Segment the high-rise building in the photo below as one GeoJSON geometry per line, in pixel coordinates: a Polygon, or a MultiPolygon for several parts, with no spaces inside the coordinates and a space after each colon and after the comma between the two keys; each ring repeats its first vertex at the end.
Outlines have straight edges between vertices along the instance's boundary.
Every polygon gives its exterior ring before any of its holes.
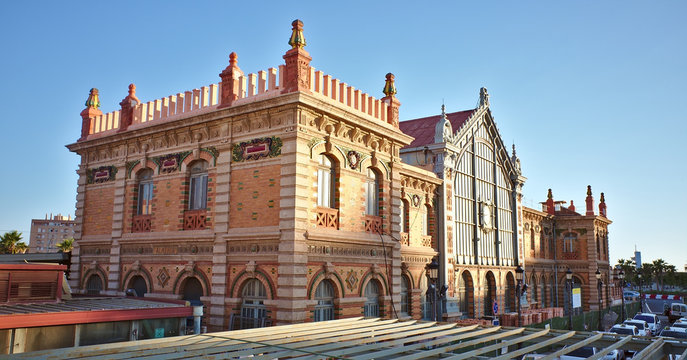
{"type": "Polygon", "coordinates": [[[65,239],[74,237],[74,229],[76,222],[70,215],[66,216],[59,214],[55,215],[51,214],[46,214],[45,219],[32,219],[31,224],[31,228],[29,244],[29,253],[49,253],[58,251],[57,245],[65,239]]]}

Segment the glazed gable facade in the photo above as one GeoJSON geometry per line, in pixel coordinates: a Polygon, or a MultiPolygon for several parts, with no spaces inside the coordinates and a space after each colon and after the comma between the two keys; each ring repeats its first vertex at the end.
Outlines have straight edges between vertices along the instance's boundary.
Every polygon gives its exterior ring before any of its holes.
{"type": "Polygon", "coordinates": [[[401,163],[399,151],[413,139],[398,129],[398,102],[392,74],[387,75],[382,100],[372,97],[311,67],[300,22],[293,22],[291,49],[284,55],[285,65],[244,76],[233,53],[219,83],[142,104],[132,83],[119,111],[101,114],[97,90],[93,89],[82,114],[82,138],[67,147],[80,156],[72,287],[84,293],[122,294],[131,288],[140,296],[179,298],[202,302],[206,307],[207,325],[213,330],[354,316],[422,316],[424,266],[436,255],[437,233],[401,228],[401,217],[432,219],[434,192],[441,180],[401,163]]]}

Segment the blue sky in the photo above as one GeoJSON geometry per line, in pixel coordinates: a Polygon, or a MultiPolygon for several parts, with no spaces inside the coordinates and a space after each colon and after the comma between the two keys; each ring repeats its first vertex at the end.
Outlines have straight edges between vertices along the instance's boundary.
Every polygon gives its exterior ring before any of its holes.
{"type": "Polygon", "coordinates": [[[527,181],[524,191],[529,207],[545,200],[547,188],[552,188],[556,200],[574,200],[579,210],[584,206],[586,186],[591,184],[597,201],[602,190],[606,195],[609,216],[614,222],[610,227],[611,261],[630,257],[636,244],[646,261],[660,257],[680,268],[687,264],[687,234],[682,228],[687,217],[687,173],[683,147],[687,133],[687,3],[683,1],[609,1],[377,2],[363,1],[331,2],[180,2],[56,2],[4,2],[0,7],[1,50],[0,67],[0,144],[4,157],[0,214],[0,232],[17,229],[28,235],[31,218],[43,218],[46,213],[74,214],[78,158],[63,146],[79,138],[81,123],[79,115],[91,87],[99,87],[103,112],[117,110],[130,82],[136,83],[138,97],[144,102],[219,81],[218,73],[228,64],[228,53],[238,52],[240,68],[247,73],[278,66],[286,49],[292,19],[302,19],[313,66],[379,98],[387,71],[395,73],[402,120],[438,114],[443,100],[449,112],[475,107],[481,86],[489,88],[491,107],[505,143],[515,142],[527,181]]]}

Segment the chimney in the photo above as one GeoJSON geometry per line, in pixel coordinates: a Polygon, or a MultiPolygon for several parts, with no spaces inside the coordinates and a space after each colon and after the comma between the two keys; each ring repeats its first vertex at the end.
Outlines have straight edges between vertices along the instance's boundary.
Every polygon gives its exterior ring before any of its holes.
{"type": "Polygon", "coordinates": [[[600,196],[599,212],[601,216],[605,217],[606,219],[607,215],[607,207],[605,201],[604,193],[602,192],[600,196]]]}
{"type": "Polygon", "coordinates": [[[139,99],[135,95],[136,88],[135,84],[131,83],[128,88],[128,95],[120,103],[121,108],[120,117],[120,129],[116,132],[121,132],[126,131],[133,121],[133,111],[135,106],[141,103],[139,99]]]}
{"type": "Polygon", "coordinates": [[[309,54],[304,48],[307,44],[303,34],[303,22],[297,19],[292,22],[292,34],[288,43],[292,47],[283,57],[285,61],[284,82],[284,88],[281,93],[287,93],[299,91],[310,93],[311,76],[311,71],[310,62],[312,59],[309,54]]]}
{"type": "Polygon", "coordinates": [[[386,78],[385,84],[383,92],[386,96],[380,99],[388,105],[387,112],[387,122],[393,126],[399,129],[399,108],[401,104],[395,96],[397,92],[395,85],[395,76],[391,73],[387,73],[386,78]]]}
{"type": "Polygon", "coordinates": [[[238,66],[237,63],[237,54],[233,51],[229,56],[229,64],[219,75],[222,80],[221,87],[221,96],[219,109],[233,105],[231,104],[240,97],[240,82],[239,80],[244,74],[238,66]]]}
{"type": "Polygon", "coordinates": [[[555,215],[555,206],[551,189],[548,189],[547,200],[545,203],[546,209],[547,214],[555,215]]]}
{"type": "Polygon", "coordinates": [[[588,185],[587,189],[586,206],[586,216],[594,216],[593,206],[594,202],[592,195],[591,185],[588,185]]]}
{"type": "Polygon", "coordinates": [[[574,212],[575,212],[575,208],[573,200],[571,200],[570,203],[569,210],[573,211],[574,212]]]}
{"type": "Polygon", "coordinates": [[[82,118],[82,122],[81,137],[76,141],[81,141],[86,139],[93,129],[93,119],[94,117],[102,115],[102,113],[98,108],[100,107],[99,96],[99,92],[97,88],[92,88],[85,104],[86,107],[80,114],[82,118]]]}

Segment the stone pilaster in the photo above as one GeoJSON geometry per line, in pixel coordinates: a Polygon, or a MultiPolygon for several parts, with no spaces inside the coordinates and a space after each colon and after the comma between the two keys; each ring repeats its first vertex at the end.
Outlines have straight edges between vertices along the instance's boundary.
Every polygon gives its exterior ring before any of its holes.
{"type": "Polygon", "coordinates": [[[79,241],[81,240],[83,227],[84,215],[85,194],[87,181],[86,172],[86,167],[84,164],[80,164],[78,170],[76,171],[79,176],[77,183],[76,210],[75,209],[74,246],[72,253],[72,261],[70,269],[70,277],[69,284],[73,291],[79,289],[81,276],[80,251],[79,241]]]}
{"type": "Polygon", "coordinates": [[[226,294],[227,290],[226,278],[227,274],[227,243],[223,235],[227,233],[229,226],[230,183],[231,179],[231,150],[230,146],[227,146],[218,148],[220,153],[218,157],[216,169],[217,173],[214,226],[215,236],[213,247],[211,289],[209,300],[212,305],[210,309],[210,325],[212,330],[218,330],[225,329],[224,323],[225,309],[225,297],[231,294],[226,294]]]}

